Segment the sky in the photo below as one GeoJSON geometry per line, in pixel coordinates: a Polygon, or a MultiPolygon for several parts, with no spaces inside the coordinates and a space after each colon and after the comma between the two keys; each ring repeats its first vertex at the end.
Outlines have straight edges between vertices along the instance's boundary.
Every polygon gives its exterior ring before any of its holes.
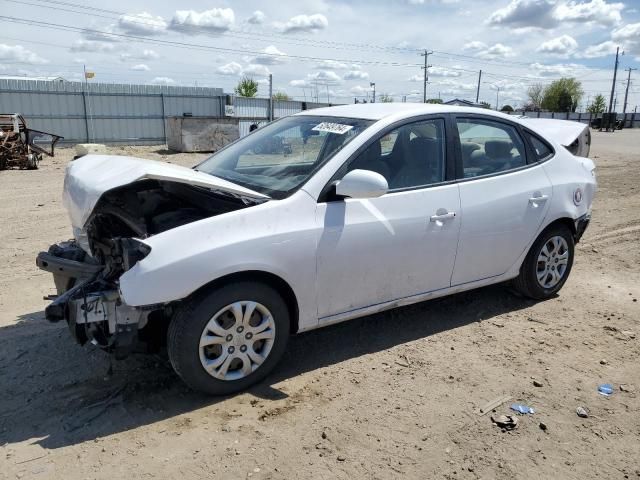
{"type": "MultiPolygon", "coordinates": [[[[73,0],[0,0],[0,75],[57,76],[76,81],[83,80],[83,68],[96,73],[91,82],[159,84],[220,87],[230,93],[243,75],[259,81],[259,96],[268,96],[268,75],[272,73],[274,90],[296,99],[338,103],[354,102],[354,98],[372,98],[374,82],[376,95],[387,94],[397,101],[422,101],[424,51],[429,51],[427,98],[475,100],[479,69],[483,71],[480,86],[480,101],[518,106],[526,102],[528,86],[538,83],[546,84],[565,75],[579,78],[584,89],[583,108],[596,94],[610,95],[616,47],[622,52],[616,85],[617,111],[622,111],[628,68],[640,68],[640,0],[476,0],[284,0],[274,1],[234,0],[182,0],[178,3],[147,0],[112,0],[108,2],[73,0]]],[[[640,106],[640,70],[632,71],[628,111],[640,106]]]]}

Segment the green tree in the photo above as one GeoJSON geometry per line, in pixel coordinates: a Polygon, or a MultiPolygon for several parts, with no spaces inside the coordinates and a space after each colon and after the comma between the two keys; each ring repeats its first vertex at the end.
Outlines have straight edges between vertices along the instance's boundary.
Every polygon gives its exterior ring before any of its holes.
{"type": "Polygon", "coordinates": [[[393,101],[393,96],[392,98],[389,94],[383,93],[379,95],[378,100],[381,103],[392,103],[393,101]]]}
{"type": "Polygon", "coordinates": [[[501,109],[502,112],[513,112],[514,110],[514,109],[511,105],[505,104],[501,109]]]}
{"type": "Polygon", "coordinates": [[[529,100],[528,105],[531,110],[540,110],[544,94],[544,87],[541,83],[537,83],[530,86],[527,91],[527,95],[529,100]]]}
{"type": "Polygon", "coordinates": [[[554,81],[545,88],[541,106],[546,110],[558,112],[566,112],[575,111],[584,92],[580,82],[574,78],[565,78],[554,81]]]}
{"type": "Polygon", "coordinates": [[[287,101],[291,100],[289,96],[286,93],[282,92],[277,92],[273,94],[273,100],[280,101],[287,101]]]}
{"type": "Polygon", "coordinates": [[[603,113],[606,109],[606,99],[602,94],[598,94],[594,99],[592,103],[587,107],[587,111],[592,114],[603,113]]]}
{"type": "Polygon", "coordinates": [[[480,104],[483,107],[481,108],[491,109],[491,104],[485,101],[481,101],[480,104]]]}
{"type": "Polygon", "coordinates": [[[258,83],[251,78],[244,76],[246,77],[241,78],[234,90],[237,95],[244,97],[255,97],[257,93],[258,89],[258,83]]]}
{"type": "Polygon", "coordinates": [[[442,99],[438,98],[430,98],[432,99],[427,99],[426,103],[433,104],[441,104],[443,103],[442,99]]]}

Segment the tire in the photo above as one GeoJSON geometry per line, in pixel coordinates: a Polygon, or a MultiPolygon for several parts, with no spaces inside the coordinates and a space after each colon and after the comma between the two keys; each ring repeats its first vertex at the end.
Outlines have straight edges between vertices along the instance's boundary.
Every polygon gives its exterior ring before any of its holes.
{"type": "Polygon", "coordinates": [[[175,371],[191,389],[214,395],[224,395],[243,390],[265,378],[278,363],[285,351],[290,331],[289,311],[285,302],[275,289],[262,283],[243,281],[230,284],[194,295],[177,310],[169,326],[167,344],[169,359],[175,371]],[[263,358],[259,364],[253,360],[263,358]],[[253,312],[247,320],[247,312],[253,312]],[[203,348],[201,342],[208,343],[203,348]],[[252,369],[246,366],[248,361],[252,369]]]}
{"type": "Polygon", "coordinates": [[[566,281],[571,271],[574,258],[574,235],[566,225],[555,225],[543,231],[533,244],[521,267],[519,275],[513,282],[515,289],[523,295],[532,299],[545,300],[555,295],[562,287],[566,281]],[[550,255],[543,255],[544,248],[550,255]]]}

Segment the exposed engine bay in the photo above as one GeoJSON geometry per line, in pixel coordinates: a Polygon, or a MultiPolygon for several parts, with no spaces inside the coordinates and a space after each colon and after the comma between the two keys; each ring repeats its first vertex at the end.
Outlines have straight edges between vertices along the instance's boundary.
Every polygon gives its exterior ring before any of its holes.
{"type": "Polygon", "coordinates": [[[137,346],[140,340],[154,348],[163,337],[162,327],[167,325],[173,307],[166,304],[132,307],[122,301],[119,294],[119,277],[150,253],[151,249],[141,240],[196,221],[244,208],[259,202],[229,192],[172,181],[144,179],[109,190],[102,194],[87,221],[83,230],[76,239],[51,246],[48,251],[39,253],[36,262],[39,268],[53,273],[57,291],[54,301],[46,308],[46,318],[53,322],[66,320],[73,335],[80,344],[89,341],[123,358],[137,346]]]}

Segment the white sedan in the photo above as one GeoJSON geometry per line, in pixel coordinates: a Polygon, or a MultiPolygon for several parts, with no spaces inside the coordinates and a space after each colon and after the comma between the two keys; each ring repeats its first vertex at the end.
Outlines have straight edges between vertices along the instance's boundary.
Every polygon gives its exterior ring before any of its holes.
{"type": "Polygon", "coordinates": [[[265,377],[283,355],[289,335],[393,308],[509,280],[524,295],[538,300],[553,297],[564,285],[572,267],[575,246],[588,224],[596,185],[594,163],[587,157],[590,143],[589,127],[575,122],[518,118],[482,109],[416,104],[367,104],[317,109],[280,119],[231,144],[192,169],[129,157],[92,155],[73,161],[67,169],[63,198],[71,219],[75,239],[52,246],[37,257],[38,266],[53,273],[59,296],[45,309],[49,321],[66,321],[79,344],[89,341],[122,358],[137,348],[166,348],[175,371],[192,388],[213,394],[225,394],[245,388],[265,377]]]}

